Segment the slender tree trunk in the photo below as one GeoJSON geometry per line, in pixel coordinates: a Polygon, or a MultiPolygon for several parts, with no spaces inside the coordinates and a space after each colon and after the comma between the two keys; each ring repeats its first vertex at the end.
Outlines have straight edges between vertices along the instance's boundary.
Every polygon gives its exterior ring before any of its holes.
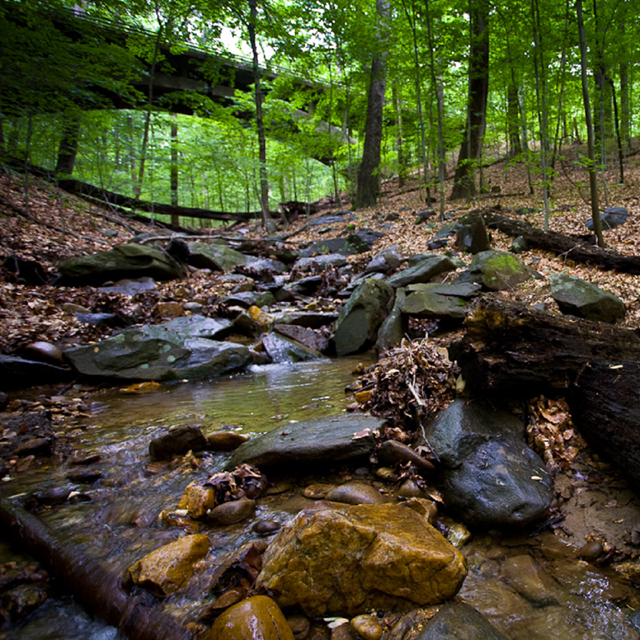
{"type": "Polygon", "coordinates": [[[509,151],[509,156],[513,157],[522,153],[522,148],[520,132],[520,123],[519,106],[517,86],[514,81],[510,81],[507,90],[507,115],[508,129],[509,151]]]}
{"type": "Polygon", "coordinates": [[[473,176],[475,163],[480,156],[485,127],[489,80],[489,36],[488,23],[489,7],[487,3],[482,0],[470,0],[470,25],[471,41],[469,63],[469,89],[467,113],[467,122],[458,157],[454,178],[454,184],[450,199],[471,198],[476,192],[473,176]]]}
{"type": "Polygon", "coordinates": [[[540,134],[540,156],[545,214],[544,219],[544,230],[548,231],[550,211],[549,206],[549,191],[547,169],[547,162],[549,149],[547,95],[546,88],[544,68],[543,50],[541,40],[539,6],[537,0],[531,0],[534,45],[534,63],[536,83],[536,95],[540,134]]]}
{"type": "Polygon", "coordinates": [[[75,163],[77,155],[80,130],[81,121],[80,114],[76,113],[65,113],[63,116],[63,134],[59,144],[58,151],[57,162],[55,170],[56,175],[64,175],[70,177],[73,173],[75,163]]]}
{"type": "Polygon", "coordinates": [[[551,155],[551,159],[550,164],[552,171],[555,170],[555,164],[557,155],[562,144],[560,137],[560,127],[563,122],[566,130],[566,115],[564,112],[564,106],[563,102],[565,86],[566,70],[566,48],[565,44],[568,40],[569,19],[570,5],[570,0],[566,0],[565,13],[564,35],[562,43],[561,60],[561,70],[560,87],[558,99],[558,113],[557,117],[553,151],[551,155]]]}
{"type": "Polygon", "coordinates": [[[614,83],[612,79],[607,77],[607,81],[610,86],[612,95],[614,114],[614,120],[619,166],[619,178],[620,184],[624,184],[624,158],[623,147],[620,129],[620,125],[618,109],[614,83]]]}
{"type": "MultiPolygon", "coordinates": [[[[380,180],[379,171],[383,124],[383,112],[386,83],[386,35],[378,34],[380,49],[374,53],[372,61],[365,128],[365,134],[362,161],[358,170],[356,201],[356,208],[371,206],[376,203],[380,192],[380,180]]],[[[386,0],[378,0],[376,5],[379,18],[383,25],[382,29],[386,30],[386,20],[389,8],[386,0]]]]}
{"type": "Polygon", "coordinates": [[[602,249],[605,245],[602,230],[599,208],[599,200],[596,169],[596,158],[593,127],[588,89],[587,66],[587,54],[585,33],[582,6],[582,0],[576,0],[576,10],[578,26],[581,58],[581,78],[583,99],[587,132],[587,140],[589,160],[589,180],[590,186],[592,215],[594,230],[598,243],[602,249]]]}
{"type": "Polygon", "coordinates": [[[260,182],[260,202],[262,214],[262,219],[264,228],[269,231],[272,224],[269,211],[269,191],[267,169],[266,136],[263,117],[263,98],[261,88],[261,71],[259,65],[258,50],[257,46],[255,29],[257,21],[257,0],[249,0],[250,12],[250,19],[248,25],[249,36],[252,54],[254,85],[254,92],[256,111],[256,125],[258,137],[259,150],[260,182]]]}
{"type": "Polygon", "coordinates": [[[440,220],[444,221],[445,197],[444,189],[445,175],[445,146],[443,130],[444,114],[444,99],[443,88],[441,78],[436,72],[434,53],[434,45],[430,7],[429,0],[425,0],[425,5],[428,34],[428,43],[430,55],[430,65],[432,85],[434,89],[436,97],[438,136],[438,173],[440,220]]]}
{"type": "Polygon", "coordinates": [[[397,163],[398,167],[398,184],[401,189],[406,184],[406,171],[407,169],[403,143],[403,129],[402,114],[401,91],[397,82],[394,82],[392,89],[393,100],[396,112],[396,119],[397,123],[396,138],[397,163]]]}
{"type": "Polygon", "coordinates": [[[414,62],[414,83],[416,98],[416,106],[418,118],[420,136],[419,153],[420,163],[423,174],[423,180],[420,182],[420,170],[418,173],[418,181],[420,186],[426,183],[427,179],[426,142],[425,129],[422,105],[420,67],[420,60],[415,15],[409,12],[405,2],[403,1],[403,8],[408,22],[412,32],[412,38],[414,62]]]}
{"type": "MultiPolygon", "coordinates": [[[[177,145],[178,141],[178,127],[176,113],[172,114],[171,135],[171,152],[170,175],[171,204],[177,207],[179,202],[178,195],[179,174],[178,167],[178,149],[177,145]]],[[[179,226],[180,222],[178,215],[173,214],[171,217],[171,223],[174,225],[179,226]]]]}
{"type": "Polygon", "coordinates": [[[622,62],[620,65],[620,89],[621,115],[621,133],[626,149],[631,148],[631,113],[630,105],[629,76],[628,72],[629,66],[629,62],[622,62]]]}

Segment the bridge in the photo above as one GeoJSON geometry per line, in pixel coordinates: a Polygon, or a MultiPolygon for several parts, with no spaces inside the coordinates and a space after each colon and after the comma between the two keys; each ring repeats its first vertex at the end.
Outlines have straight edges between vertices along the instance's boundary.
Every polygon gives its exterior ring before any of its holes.
{"type": "MultiPolygon", "coordinates": [[[[118,109],[131,109],[146,104],[151,84],[154,107],[185,114],[207,115],[205,106],[204,111],[194,107],[194,103],[202,105],[203,101],[188,99],[195,94],[209,98],[215,102],[227,105],[231,104],[236,90],[247,92],[251,90],[254,82],[253,64],[249,58],[240,55],[222,54],[202,42],[175,42],[161,41],[159,45],[159,61],[152,73],[151,63],[140,56],[136,56],[138,75],[128,84],[139,91],[137,100],[131,92],[117,92],[97,85],[91,89],[118,109]]],[[[157,34],[147,29],[90,15],[79,9],[49,8],[38,7],[38,15],[47,19],[63,35],[75,42],[91,38],[125,47],[130,39],[137,39],[149,46],[155,46],[157,34]]],[[[319,94],[325,91],[327,87],[323,82],[300,78],[290,69],[270,63],[267,67],[260,67],[261,78],[270,82],[283,75],[294,78],[293,86],[297,90],[302,90],[309,93],[308,105],[312,110],[317,103],[319,94]]],[[[4,11],[4,19],[22,26],[26,24],[24,9],[14,0],[2,0],[0,6],[4,11]]],[[[248,119],[251,114],[238,112],[237,117],[248,119]]],[[[300,111],[297,116],[302,117],[306,113],[300,111]]]]}

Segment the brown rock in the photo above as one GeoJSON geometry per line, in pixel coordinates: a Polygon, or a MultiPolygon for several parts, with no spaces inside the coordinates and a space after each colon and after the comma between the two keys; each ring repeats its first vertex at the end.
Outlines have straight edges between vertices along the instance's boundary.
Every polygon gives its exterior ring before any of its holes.
{"type": "Polygon", "coordinates": [[[186,587],[195,572],[196,564],[206,556],[209,551],[211,544],[208,537],[202,534],[195,534],[186,536],[155,550],[132,565],[128,570],[133,582],[137,585],[147,589],[159,597],[167,596],[175,593],[186,587]]]}
{"type": "Polygon", "coordinates": [[[387,440],[381,444],[377,452],[381,463],[388,466],[393,466],[399,463],[411,462],[421,473],[431,473],[434,469],[433,464],[422,457],[410,447],[394,440],[387,440]]]}
{"type": "Polygon", "coordinates": [[[215,507],[216,500],[214,491],[212,487],[206,487],[194,481],[188,485],[185,489],[183,496],[180,501],[179,507],[186,509],[189,516],[195,519],[203,518],[209,511],[215,507]]]}
{"type": "Polygon", "coordinates": [[[307,617],[300,615],[295,615],[287,617],[287,621],[294,635],[295,640],[305,640],[305,639],[309,633],[311,627],[311,623],[307,617]]]}
{"type": "Polygon", "coordinates": [[[264,536],[273,534],[280,530],[281,526],[278,522],[273,521],[269,520],[260,520],[253,526],[252,530],[260,535],[264,536]]]}
{"type": "Polygon", "coordinates": [[[241,499],[221,504],[210,511],[206,519],[209,524],[228,525],[242,521],[251,515],[255,510],[256,504],[254,500],[247,498],[241,498],[241,499]]]}
{"type": "Polygon", "coordinates": [[[207,440],[202,433],[199,427],[195,426],[184,426],[171,429],[164,435],[158,438],[152,440],[149,446],[149,454],[151,459],[155,461],[169,459],[174,455],[187,453],[190,450],[197,451],[205,449],[207,445],[207,440]]]}
{"type": "Polygon", "coordinates": [[[219,617],[209,631],[201,636],[201,640],[294,640],[293,633],[277,604],[270,598],[266,596],[254,596],[232,606],[219,617]]]}
{"type": "Polygon", "coordinates": [[[64,358],[61,349],[50,343],[41,341],[37,341],[28,345],[25,349],[30,359],[41,361],[56,363],[64,363],[64,358]]]}
{"type": "Polygon", "coordinates": [[[36,438],[25,442],[15,449],[13,454],[19,456],[33,455],[50,456],[52,452],[52,438],[36,438]]]}
{"type": "Polygon", "coordinates": [[[283,528],[270,545],[263,559],[263,568],[256,585],[269,589],[281,607],[299,605],[307,616],[323,616],[334,613],[354,615],[368,611],[372,608],[403,608],[442,603],[457,593],[466,575],[466,563],[464,557],[418,514],[404,505],[351,505],[340,510],[303,511],[283,528]]]}
{"type": "Polygon", "coordinates": [[[356,638],[355,634],[352,632],[349,622],[344,623],[334,628],[331,634],[331,640],[355,640],[356,638]]]}
{"type": "Polygon", "coordinates": [[[326,500],[354,505],[363,504],[381,504],[385,502],[384,498],[377,489],[367,484],[356,482],[349,482],[333,489],[327,493],[326,500]]]}
{"type": "Polygon", "coordinates": [[[550,590],[545,584],[533,559],[528,555],[522,555],[508,558],[502,563],[502,574],[505,581],[519,593],[523,597],[532,603],[537,606],[544,606],[557,603],[550,590]]]}
{"type": "Polygon", "coordinates": [[[178,317],[182,316],[184,312],[183,305],[178,302],[158,302],[155,307],[153,312],[155,316],[162,317],[178,317]]]}
{"type": "Polygon", "coordinates": [[[207,448],[216,451],[230,451],[235,449],[243,443],[249,441],[249,436],[232,431],[220,431],[207,436],[207,448]]]}
{"type": "Polygon", "coordinates": [[[325,336],[317,332],[312,329],[296,325],[276,324],[274,328],[277,332],[304,345],[306,347],[321,352],[325,351],[328,347],[329,343],[329,339],[325,336]]]}
{"type": "Polygon", "coordinates": [[[380,640],[383,630],[376,616],[364,614],[354,617],[350,622],[351,629],[363,640],[380,640]]]}

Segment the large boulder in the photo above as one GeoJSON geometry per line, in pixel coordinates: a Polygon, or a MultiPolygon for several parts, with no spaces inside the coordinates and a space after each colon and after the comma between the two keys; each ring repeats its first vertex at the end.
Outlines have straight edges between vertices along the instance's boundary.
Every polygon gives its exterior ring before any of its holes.
{"type": "Polygon", "coordinates": [[[263,566],[256,585],[267,589],[281,607],[298,605],[307,616],[323,616],[335,614],[354,616],[375,609],[406,609],[441,603],[451,598],[458,592],[467,573],[464,556],[421,516],[406,505],[359,505],[340,508],[302,511],[280,531],[263,556],[263,566]]]}
{"type": "Polygon", "coordinates": [[[56,284],[76,286],[92,285],[97,286],[109,281],[115,281],[123,279],[134,279],[148,277],[158,280],[170,280],[187,276],[185,267],[169,255],[159,250],[145,245],[133,244],[126,244],[115,247],[111,250],[68,260],[59,263],[58,270],[61,275],[56,284]]]}
{"type": "Polygon", "coordinates": [[[443,295],[428,291],[414,291],[407,296],[402,308],[402,313],[411,316],[426,318],[439,318],[464,319],[468,305],[467,301],[460,297],[443,295]]]}
{"type": "Polygon", "coordinates": [[[367,456],[375,446],[375,435],[384,424],[384,420],[361,414],[349,414],[314,419],[286,425],[286,429],[279,428],[254,438],[237,449],[227,465],[227,469],[233,469],[237,466],[246,463],[259,467],[276,467],[283,472],[287,467],[348,460],[367,456]]]}
{"type": "Polygon", "coordinates": [[[613,323],[625,317],[626,307],[620,298],[594,285],[579,278],[564,273],[550,274],[551,296],[556,302],[562,313],[572,315],[590,320],[613,323]]]}
{"type": "Polygon", "coordinates": [[[395,288],[405,287],[411,284],[428,282],[437,275],[456,268],[454,264],[448,257],[439,255],[433,255],[424,257],[417,265],[406,268],[387,279],[388,284],[395,288]]]}
{"type": "Polygon", "coordinates": [[[188,244],[189,252],[189,256],[188,260],[190,264],[198,268],[207,268],[222,271],[227,271],[239,266],[244,266],[247,262],[247,256],[227,246],[219,244],[210,244],[203,242],[192,242],[188,244]]]}
{"type": "Polygon", "coordinates": [[[374,344],[376,340],[378,327],[387,316],[393,304],[394,292],[390,285],[378,279],[368,278],[357,286],[340,313],[332,340],[338,356],[342,356],[362,351],[374,344]]]}
{"type": "Polygon", "coordinates": [[[489,250],[478,253],[474,258],[467,271],[460,276],[457,282],[475,282],[492,291],[510,290],[519,284],[535,277],[536,273],[510,253],[496,250],[489,250]]]}
{"type": "Polygon", "coordinates": [[[296,272],[317,271],[324,271],[333,268],[339,268],[344,266],[347,264],[347,260],[343,254],[337,253],[332,253],[328,254],[321,254],[310,257],[300,257],[294,264],[292,271],[296,272]]]}
{"type": "Polygon", "coordinates": [[[448,508],[468,526],[495,528],[529,524],[544,515],[552,501],[552,481],[541,458],[525,444],[523,423],[511,413],[487,409],[479,404],[456,400],[427,427],[426,438],[444,469],[443,495],[448,508]]]}
{"type": "Polygon", "coordinates": [[[457,230],[455,244],[456,248],[461,251],[469,252],[475,255],[483,251],[491,249],[491,241],[482,215],[478,213],[473,213],[464,217],[460,222],[460,226],[457,230]]]}
{"type": "Polygon", "coordinates": [[[309,257],[319,253],[329,254],[334,253],[345,255],[353,255],[365,252],[371,249],[373,245],[376,241],[384,236],[383,233],[364,228],[345,237],[320,240],[314,243],[309,247],[302,251],[301,255],[309,257]]]}
{"type": "Polygon", "coordinates": [[[163,381],[198,378],[219,375],[231,370],[239,369],[250,363],[252,359],[248,348],[242,345],[201,338],[189,338],[161,325],[130,328],[94,344],[68,349],[63,353],[75,369],[82,375],[126,379],[163,381]]]}
{"type": "Polygon", "coordinates": [[[198,564],[209,552],[211,545],[209,538],[203,534],[193,534],[181,538],[150,553],[132,565],[128,570],[130,577],[136,585],[143,587],[160,597],[165,597],[178,592],[187,587],[196,570],[198,564]]]}

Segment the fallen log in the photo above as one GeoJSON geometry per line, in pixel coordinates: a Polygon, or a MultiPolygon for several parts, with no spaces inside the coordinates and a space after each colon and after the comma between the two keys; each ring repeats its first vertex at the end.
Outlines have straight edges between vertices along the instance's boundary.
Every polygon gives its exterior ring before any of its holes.
{"type": "Polygon", "coordinates": [[[496,299],[483,298],[465,320],[466,333],[462,340],[451,346],[449,356],[457,361],[466,384],[473,393],[491,396],[508,394],[512,396],[529,397],[540,394],[557,395],[571,389],[586,366],[595,361],[614,362],[621,360],[640,361],[640,336],[637,332],[609,324],[584,320],[538,310],[523,304],[496,299]]]}
{"type": "Polygon", "coordinates": [[[545,250],[576,262],[592,264],[605,270],[616,270],[627,273],[640,274],[640,256],[630,256],[594,246],[583,240],[571,237],[552,231],[545,231],[536,227],[525,221],[503,216],[490,211],[484,210],[482,213],[487,227],[500,230],[508,235],[516,237],[521,236],[526,240],[530,247],[545,250]]]}
{"type": "Polygon", "coordinates": [[[100,188],[90,184],[71,179],[59,180],[59,187],[75,195],[86,196],[122,207],[132,208],[153,213],[183,217],[224,221],[247,221],[261,219],[261,212],[240,212],[232,213],[207,210],[160,203],[155,203],[142,200],[137,200],[133,197],[127,196],[100,188]]]}
{"type": "Polygon", "coordinates": [[[141,598],[126,592],[120,575],[113,573],[72,544],[62,540],[43,522],[10,500],[3,497],[0,501],[0,520],[4,533],[10,536],[33,557],[47,567],[53,575],[63,581],[79,602],[91,612],[117,628],[130,640],[189,640],[192,636],[191,632],[171,617],[154,607],[144,603],[141,598]]]}
{"type": "Polygon", "coordinates": [[[640,480],[640,397],[637,392],[640,385],[640,362],[621,360],[607,362],[593,362],[585,366],[579,375],[569,398],[572,419],[587,441],[595,451],[612,461],[619,470],[637,487],[640,480]]]}

